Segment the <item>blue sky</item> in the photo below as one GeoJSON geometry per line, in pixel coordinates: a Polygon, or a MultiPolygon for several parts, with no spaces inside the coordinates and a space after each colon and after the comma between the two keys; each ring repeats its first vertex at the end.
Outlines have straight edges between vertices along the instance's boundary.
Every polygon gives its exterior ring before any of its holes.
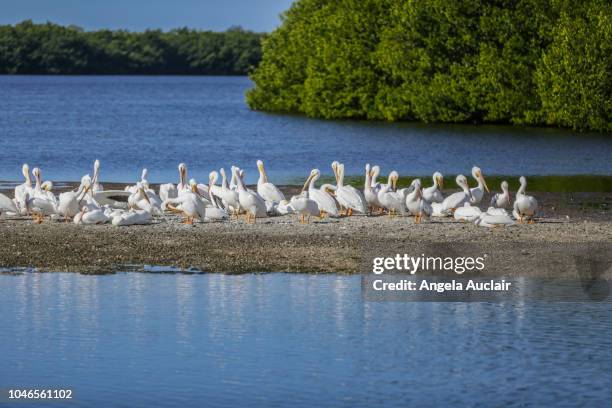
{"type": "Polygon", "coordinates": [[[279,14],[291,6],[292,0],[135,0],[0,0],[0,24],[13,24],[29,18],[38,23],[50,21],[61,24],[75,24],[88,30],[103,28],[123,28],[136,31],[152,28],[168,29],[186,26],[191,28],[210,29],[217,31],[236,25],[257,31],[272,31],[279,23],[279,14]]]}

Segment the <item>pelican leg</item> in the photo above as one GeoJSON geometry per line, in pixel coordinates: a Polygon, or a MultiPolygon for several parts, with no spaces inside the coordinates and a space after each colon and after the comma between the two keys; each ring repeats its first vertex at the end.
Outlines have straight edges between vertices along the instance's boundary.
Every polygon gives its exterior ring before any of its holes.
{"type": "Polygon", "coordinates": [[[351,208],[349,208],[347,212],[347,214],[349,217],[352,216],[353,212],[353,209],[351,208]]]}
{"type": "Polygon", "coordinates": [[[533,217],[529,218],[528,224],[534,224],[535,222],[533,218],[531,218],[533,217]]]}
{"type": "Polygon", "coordinates": [[[339,215],[342,216],[346,215],[345,214],[345,210],[343,206],[341,204],[339,210],[339,215]]]}
{"type": "Polygon", "coordinates": [[[299,220],[300,224],[304,224],[305,222],[304,214],[300,214],[300,216],[299,220]]]}

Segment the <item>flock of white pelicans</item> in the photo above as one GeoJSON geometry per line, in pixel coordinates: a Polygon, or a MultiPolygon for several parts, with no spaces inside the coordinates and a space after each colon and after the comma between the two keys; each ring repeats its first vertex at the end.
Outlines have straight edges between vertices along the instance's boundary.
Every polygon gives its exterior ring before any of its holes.
{"type": "Polygon", "coordinates": [[[259,176],[256,191],[247,188],[244,182],[245,171],[233,165],[229,180],[223,168],[209,174],[208,184],[198,184],[193,178],[188,181],[186,164],[178,165],[179,184],[161,184],[157,193],[150,187],[145,168],[138,183],[121,190],[105,190],[99,182],[100,162],[95,160],[92,176],[84,175],[78,189],[60,193],[58,197],[52,192],[53,184],[49,181],[42,182],[40,168],[32,169],[33,184],[28,164],[24,164],[22,170],[26,182],[16,186],[13,200],[0,193],[0,214],[11,216],[31,216],[35,223],[42,223],[45,219],[71,221],[77,224],[99,224],[110,223],[117,226],[149,223],[156,217],[170,213],[181,214],[185,224],[193,224],[195,220],[206,221],[224,220],[244,215],[247,223],[255,223],[258,218],[297,214],[301,223],[307,223],[311,217],[349,217],[357,213],[366,215],[387,214],[391,217],[412,215],[417,224],[431,217],[450,217],[488,227],[512,225],[515,221],[532,223],[538,210],[537,200],[526,194],[526,178],[520,176],[520,187],[512,204],[507,181],[501,183],[501,192],[494,195],[487,210],[482,211],[479,206],[488,188],[482,172],[478,167],[472,167],[472,176],[478,185],[471,189],[464,174],[456,176],[456,183],[460,190],[445,197],[443,193],[444,179],[440,172],[434,172],[431,186],[424,188],[420,179],[414,179],[408,188],[397,189],[399,174],[395,171],[390,172],[386,183],[378,181],[380,166],[365,165],[365,181],[363,190],[344,184],[344,165],[338,162],[331,163],[336,183],[315,186],[322,173],[317,169],[312,169],[300,193],[287,200],[282,192],[269,181],[262,160],[257,161],[259,176]]]}

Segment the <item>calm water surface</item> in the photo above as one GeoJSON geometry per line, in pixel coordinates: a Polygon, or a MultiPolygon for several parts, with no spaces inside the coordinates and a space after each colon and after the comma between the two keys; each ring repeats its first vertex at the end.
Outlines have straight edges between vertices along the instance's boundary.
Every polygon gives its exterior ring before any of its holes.
{"type": "Polygon", "coordinates": [[[610,303],[517,303],[497,304],[475,303],[378,303],[362,301],[359,276],[323,276],[282,274],[227,276],[223,275],[164,275],[127,273],[105,276],[26,273],[16,276],[0,275],[0,309],[2,313],[0,336],[0,387],[52,386],[73,388],[76,400],[71,406],[169,406],[173,407],[226,406],[411,406],[608,406],[612,393],[612,324],[610,303]]]}
{"type": "Polygon", "coordinates": [[[511,175],[589,174],[612,175],[612,141],[609,136],[594,134],[576,134],[568,130],[490,126],[464,126],[372,123],[349,121],[319,121],[298,116],[269,114],[250,111],[244,101],[244,93],[251,85],[246,77],[106,77],[0,76],[0,180],[21,180],[20,167],[23,162],[42,167],[44,179],[76,180],[91,169],[91,164],[96,157],[102,161],[101,180],[134,182],[144,166],[150,169],[150,182],[172,181],[177,178],[176,165],[182,161],[187,163],[193,176],[204,180],[211,169],[236,164],[247,169],[247,181],[254,181],[256,159],[264,158],[273,181],[281,183],[306,175],[314,166],[331,175],[329,165],[334,159],[346,162],[346,174],[362,174],[365,161],[380,164],[385,172],[393,168],[406,175],[428,175],[436,169],[449,174],[468,172],[473,164],[481,166],[486,174],[511,175]]]}

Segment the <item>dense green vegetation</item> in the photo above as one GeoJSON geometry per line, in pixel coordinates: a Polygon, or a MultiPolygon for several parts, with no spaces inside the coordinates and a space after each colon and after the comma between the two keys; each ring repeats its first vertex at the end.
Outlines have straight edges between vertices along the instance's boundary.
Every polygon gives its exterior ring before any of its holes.
{"type": "Polygon", "coordinates": [[[246,31],[240,28],[233,28],[223,32],[200,31],[183,28],[170,31],[150,30],[141,33],[135,32],[102,30],[88,32],[73,26],[66,27],[50,23],[36,25],[29,20],[13,26],[7,25],[0,26],[0,73],[7,74],[170,74],[245,75],[251,67],[257,65],[261,57],[261,41],[263,34],[246,31]]]}
{"type": "Polygon", "coordinates": [[[612,3],[607,0],[298,0],[284,15],[282,25],[263,41],[263,60],[251,76],[256,86],[247,93],[247,100],[252,109],[303,113],[313,117],[330,118],[360,118],[380,120],[415,120],[429,122],[483,122],[544,125],[611,131],[612,3]]]}

